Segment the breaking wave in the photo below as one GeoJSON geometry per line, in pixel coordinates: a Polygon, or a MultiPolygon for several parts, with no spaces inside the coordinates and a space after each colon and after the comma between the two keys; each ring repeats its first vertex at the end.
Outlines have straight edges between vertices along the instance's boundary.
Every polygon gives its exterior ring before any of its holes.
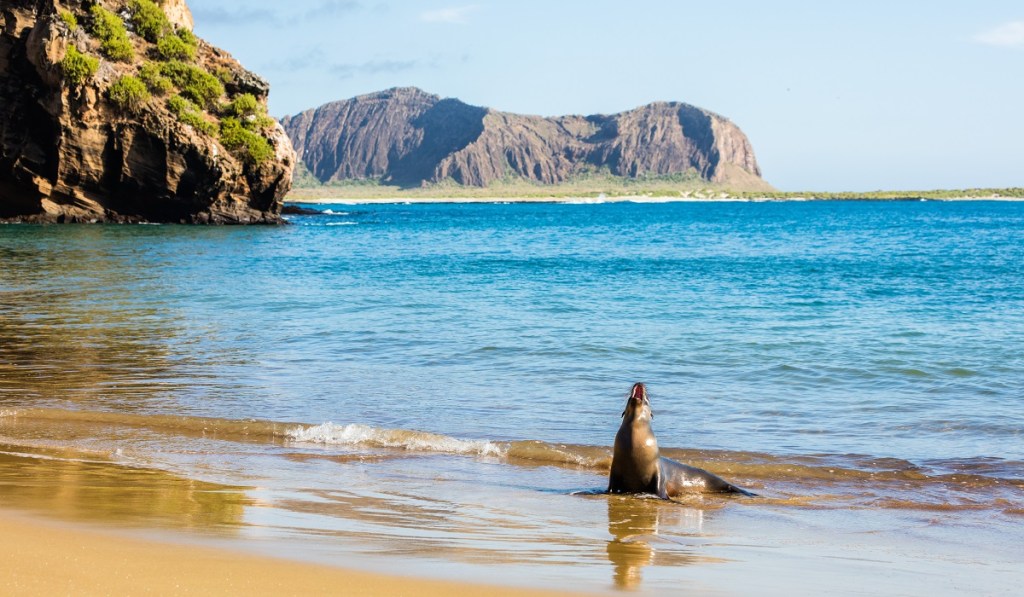
{"type": "MultiPolygon", "coordinates": [[[[1022,511],[1020,496],[1024,488],[1024,462],[991,458],[978,458],[921,462],[847,454],[790,455],[731,451],[664,448],[663,455],[713,472],[772,499],[780,505],[803,505],[811,494],[820,496],[813,501],[819,505],[823,494],[858,495],[861,505],[884,508],[953,509],[992,508],[1009,512],[1022,511]]],[[[360,423],[339,424],[328,422],[318,424],[52,409],[7,409],[0,409],[0,442],[11,445],[19,425],[33,425],[30,444],[40,449],[41,437],[60,437],[38,432],[38,426],[97,425],[128,430],[133,428],[186,437],[298,447],[305,443],[335,448],[340,451],[387,451],[378,455],[390,458],[419,454],[442,454],[497,459],[516,466],[549,466],[585,469],[602,475],[609,469],[612,455],[610,446],[563,444],[534,440],[502,441],[460,438],[418,430],[378,428],[360,423]]]]}
{"type": "Polygon", "coordinates": [[[298,442],[400,449],[413,451],[488,456],[506,456],[507,447],[484,440],[465,440],[438,434],[410,430],[377,428],[360,424],[337,425],[329,421],[320,425],[298,426],[288,430],[285,434],[287,438],[298,442]]]}

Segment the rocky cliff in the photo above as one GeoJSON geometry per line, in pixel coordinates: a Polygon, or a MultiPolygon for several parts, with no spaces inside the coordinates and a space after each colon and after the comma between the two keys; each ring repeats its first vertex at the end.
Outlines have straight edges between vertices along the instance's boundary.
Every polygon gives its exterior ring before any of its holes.
{"type": "Polygon", "coordinates": [[[684,103],[658,102],[615,115],[544,117],[519,115],[468,105],[456,99],[443,99],[414,88],[398,88],[331,103],[282,120],[297,153],[317,179],[324,182],[352,179],[372,179],[407,187],[449,181],[471,186],[487,186],[499,180],[520,179],[546,184],[558,184],[586,172],[606,172],[616,176],[629,177],[688,174],[738,190],[771,188],[763,181],[749,140],[735,124],[718,115],[684,103]]]}
{"type": "Polygon", "coordinates": [[[283,197],[290,188],[294,154],[284,129],[266,114],[267,83],[241,66],[228,54],[191,35],[192,16],[184,0],[95,0],[91,1],[5,0],[0,6],[0,219],[47,222],[98,222],[279,223],[283,197]]]}

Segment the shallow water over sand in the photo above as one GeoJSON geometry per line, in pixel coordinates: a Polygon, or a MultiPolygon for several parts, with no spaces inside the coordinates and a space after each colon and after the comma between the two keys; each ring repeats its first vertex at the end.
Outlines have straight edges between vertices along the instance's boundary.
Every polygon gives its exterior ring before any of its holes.
{"type": "Polygon", "coordinates": [[[668,589],[780,593],[797,581],[809,590],[861,589],[875,593],[1005,592],[1019,585],[1024,554],[1013,538],[1024,532],[1024,352],[1024,205],[1015,203],[819,203],[778,204],[338,206],[285,228],[228,229],[176,227],[0,227],[0,505],[41,509],[79,520],[194,531],[206,539],[294,557],[394,571],[553,587],[668,589]],[[619,414],[631,382],[643,380],[650,387],[660,445],[674,458],[709,469],[760,494],[758,498],[694,497],[675,503],[601,495],[619,414]]]}
{"type": "Polygon", "coordinates": [[[777,461],[767,454],[669,451],[670,455],[705,466],[760,493],[760,497],[692,496],[673,502],[641,497],[603,495],[607,460],[574,465],[558,454],[588,459],[607,450],[599,447],[549,446],[532,442],[529,453],[553,458],[540,460],[510,455],[518,446],[474,443],[417,434],[405,447],[395,446],[396,430],[361,429],[359,440],[325,444],[286,438],[321,426],[285,426],[258,422],[108,417],[79,412],[56,426],[50,412],[10,412],[0,419],[0,434],[13,443],[0,446],[0,504],[76,521],[190,533],[192,539],[261,553],[384,572],[529,586],[593,590],[628,589],[659,593],[685,586],[697,592],[787,594],[795,582],[805,591],[833,592],[850,586],[874,594],[1008,592],[1019,580],[1020,547],[1010,539],[1024,531],[1024,481],[995,475],[948,476],[895,462],[866,462],[836,457],[795,457],[777,461]]]}

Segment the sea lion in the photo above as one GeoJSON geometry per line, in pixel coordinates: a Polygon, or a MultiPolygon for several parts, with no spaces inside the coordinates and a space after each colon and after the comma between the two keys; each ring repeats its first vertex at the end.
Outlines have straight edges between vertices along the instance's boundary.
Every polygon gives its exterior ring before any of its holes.
{"type": "Polygon", "coordinates": [[[685,494],[704,493],[737,493],[749,496],[757,495],[734,485],[707,471],[660,456],[656,438],[651,427],[653,416],[644,383],[635,383],[622,416],[622,423],[616,435],[608,489],[608,493],[649,493],[667,499],[685,494]]]}

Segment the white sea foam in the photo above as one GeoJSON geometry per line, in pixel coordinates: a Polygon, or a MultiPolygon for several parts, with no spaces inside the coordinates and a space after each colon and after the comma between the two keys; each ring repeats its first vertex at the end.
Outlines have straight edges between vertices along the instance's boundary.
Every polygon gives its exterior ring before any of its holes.
{"type": "Polygon", "coordinates": [[[286,436],[294,441],[335,445],[345,445],[392,448],[414,451],[487,456],[504,456],[508,448],[485,440],[464,440],[437,434],[409,430],[376,428],[359,424],[338,425],[327,422],[319,425],[296,427],[286,432],[286,436]]]}
{"type": "Polygon", "coordinates": [[[48,455],[28,452],[13,451],[5,450],[0,450],[0,454],[24,458],[29,458],[37,460],[56,461],[93,462],[84,460],[64,458],[60,458],[48,455]]]}
{"type": "Polygon", "coordinates": [[[602,204],[610,202],[603,194],[597,197],[571,197],[557,202],[559,203],[569,205],[583,205],[602,204]]]}

